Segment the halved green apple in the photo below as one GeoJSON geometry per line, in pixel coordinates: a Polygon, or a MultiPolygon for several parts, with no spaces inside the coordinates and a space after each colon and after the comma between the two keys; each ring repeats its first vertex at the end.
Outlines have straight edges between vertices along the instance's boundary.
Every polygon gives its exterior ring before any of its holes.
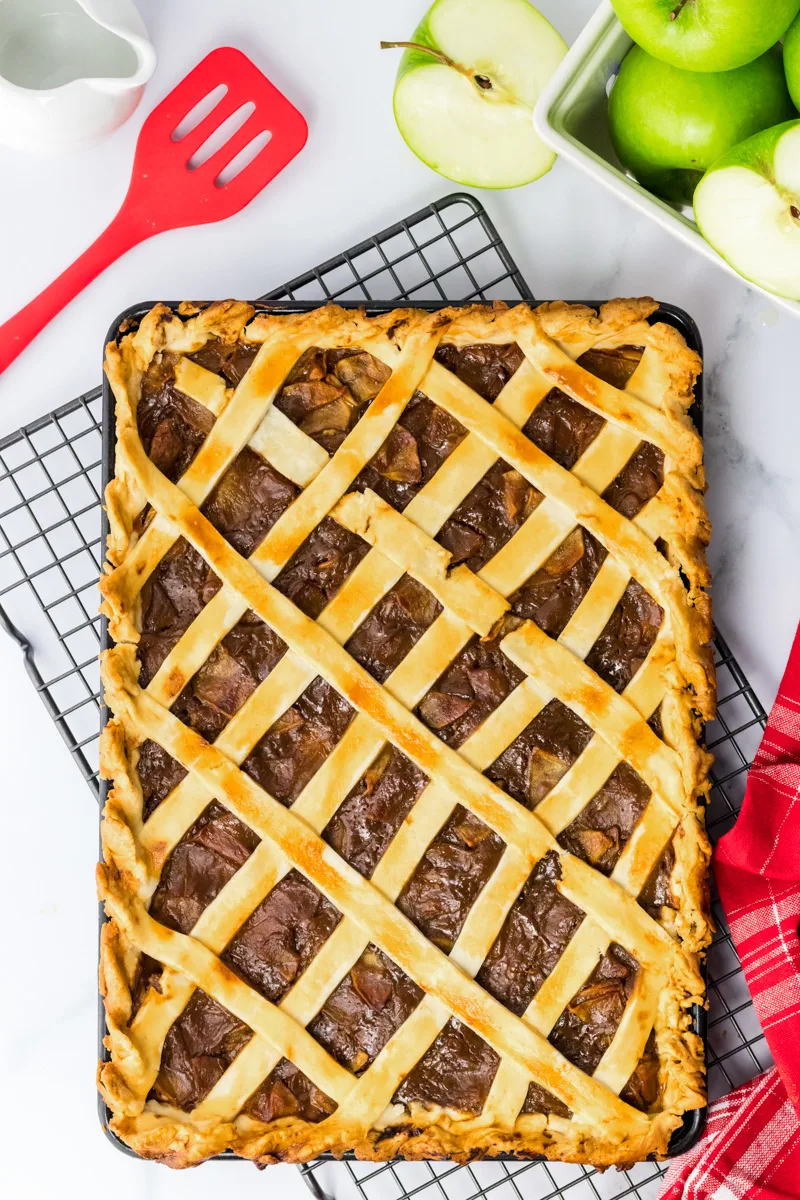
{"type": "Polygon", "coordinates": [[[394,95],[394,113],[401,135],[415,154],[440,174],[457,182],[481,188],[509,188],[527,183],[548,172],[556,155],[535,135],[531,114],[540,92],[566,53],[567,46],[559,34],[527,0],[436,0],[409,42],[382,44],[407,47],[399,68],[394,95]]]}
{"type": "Polygon", "coordinates": [[[793,120],[763,131],[746,140],[721,157],[704,176],[694,193],[694,210],[698,226],[706,239],[730,265],[748,280],[782,297],[800,300],[800,120],[793,120]]]}

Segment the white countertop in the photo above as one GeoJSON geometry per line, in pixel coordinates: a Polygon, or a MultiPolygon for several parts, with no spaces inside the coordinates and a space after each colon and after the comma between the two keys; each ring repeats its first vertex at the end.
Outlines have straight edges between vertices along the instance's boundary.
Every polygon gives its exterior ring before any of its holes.
{"type": "MultiPolygon", "coordinates": [[[[225,224],[168,233],[133,251],[72,304],[0,380],[0,437],[98,383],[103,334],[117,312],[140,299],[258,295],[455,188],[413,158],[394,127],[390,102],[397,54],[378,51],[378,39],[410,37],[426,0],[226,0],[138,0],[161,61],[140,109],[123,129],[97,148],[64,160],[40,160],[0,149],[0,321],[11,315],[79,253],[112,217],[125,191],[136,133],[147,110],[202,56],[219,43],[241,46],[304,113],[311,128],[307,148],[246,211],[225,224]]],[[[516,192],[479,194],[537,297],[575,298],[649,294],[685,307],[698,321],[706,345],[705,418],[716,620],[767,708],[772,703],[800,612],[800,488],[796,463],[800,432],[796,363],[800,324],[560,162],[546,178],[516,192]]],[[[98,818],[90,795],[22,669],[17,649],[0,635],[0,752],[4,788],[4,882],[6,1001],[3,1092],[8,1104],[3,1173],[9,1177],[8,1194],[32,1200],[54,1197],[210,1197],[235,1186],[238,1196],[306,1196],[295,1169],[281,1166],[262,1175],[246,1164],[214,1164],[183,1174],[124,1158],[107,1143],[97,1125],[94,1096],[96,920],[93,876],[98,818]]],[[[569,42],[590,14],[593,0],[538,0],[569,42]]]]}

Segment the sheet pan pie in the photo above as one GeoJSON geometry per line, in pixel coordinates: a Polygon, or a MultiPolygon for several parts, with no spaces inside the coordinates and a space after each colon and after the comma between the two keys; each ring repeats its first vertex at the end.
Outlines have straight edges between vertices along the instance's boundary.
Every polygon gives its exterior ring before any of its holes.
{"type": "Polygon", "coordinates": [[[664,1153],[685,1112],[705,1104],[702,1045],[692,1029],[691,1006],[704,998],[698,959],[709,940],[703,807],[709,759],[696,740],[714,705],[701,442],[687,414],[701,361],[670,325],[649,322],[653,301],[615,300],[597,312],[574,304],[395,311],[375,317],[330,306],[305,314],[258,314],[245,302],[157,307],[106,352],[117,415],[116,475],[106,491],[111,533],[102,590],[113,641],[101,668],[112,717],[102,739],[102,771],[113,783],[104,812],[100,891],[108,913],[100,956],[110,1058],[98,1071],[114,1131],[140,1154],[182,1167],[228,1149],[261,1163],[349,1151],[370,1159],[512,1153],[617,1165],[664,1153]]]}

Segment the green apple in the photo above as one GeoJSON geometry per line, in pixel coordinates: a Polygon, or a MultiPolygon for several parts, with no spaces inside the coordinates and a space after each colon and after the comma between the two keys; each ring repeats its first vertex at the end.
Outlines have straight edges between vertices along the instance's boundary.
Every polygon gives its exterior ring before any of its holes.
{"type": "Polygon", "coordinates": [[[780,50],[776,47],[749,64],[725,72],[703,73],[686,71],[662,62],[635,45],[624,59],[609,99],[609,125],[613,145],[621,162],[645,188],[668,200],[691,204],[694,189],[704,173],[721,155],[749,136],[795,115],[785,80],[780,50]]]}
{"type": "Polygon", "coordinates": [[[566,42],[527,0],[436,0],[418,27],[411,42],[381,44],[407,47],[400,64],[394,95],[394,115],[401,134],[413,152],[436,171],[455,182],[482,188],[507,188],[525,184],[548,172],[556,156],[534,133],[531,112],[542,89],[566,53],[566,42]]]}
{"type": "Polygon", "coordinates": [[[800,9],[800,0],[612,0],[615,12],[630,37],[651,55],[679,68],[703,72],[727,71],[754,60],[779,41],[800,9]]]}
{"type": "Polygon", "coordinates": [[[789,90],[795,107],[800,109],[800,15],[797,16],[784,37],[783,48],[785,72],[789,90]]]}
{"type": "Polygon", "coordinates": [[[783,297],[800,300],[800,118],[757,134],[724,155],[705,175],[695,192],[694,205],[696,221],[703,235],[725,260],[748,280],[783,297]]]}

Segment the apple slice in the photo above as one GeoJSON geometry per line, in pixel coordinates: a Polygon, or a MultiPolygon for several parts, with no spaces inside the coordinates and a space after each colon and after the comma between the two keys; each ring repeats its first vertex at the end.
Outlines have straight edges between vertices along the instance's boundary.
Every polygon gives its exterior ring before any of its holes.
{"type": "Polygon", "coordinates": [[[763,131],[746,140],[724,155],[709,169],[694,192],[694,209],[697,223],[704,236],[723,258],[746,279],[782,297],[800,300],[800,120],[793,120],[763,131]]]}
{"type": "Polygon", "coordinates": [[[437,172],[461,184],[484,188],[510,188],[534,181],[549,170],[556,156],[538,137],[533,128],[532,111],[540,92],[566,53],[566,42],[527,0],[436,0],[418,27],[410,43],[382,43],[407,47],[399,68],[394,97],[394,114],[401,135],[414,153],[437,172]]]}

